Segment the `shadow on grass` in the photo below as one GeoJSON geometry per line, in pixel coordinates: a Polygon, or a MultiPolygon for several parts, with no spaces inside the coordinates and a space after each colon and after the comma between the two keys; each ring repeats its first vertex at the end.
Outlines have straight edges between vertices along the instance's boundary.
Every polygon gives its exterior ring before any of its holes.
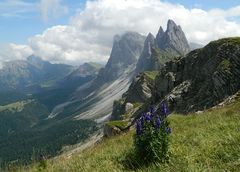
{"type": "Polygon", "coordinates": [[[139,158],[136,158],[136,156],[134,152],[130,152],[126,154],[124,158],[121,162],[122,163],[124,168],[127,169],[131,170],[135,169],[139,169],[143,167],[143,165],[139,160],[139,158]]]}
{"type": "Polygon", "coordinates": [[[149,168],[147,167],[152,166],[157,165],[155,166],[164,165],[162,166],[169,164],[169,156],[167,159],[163,160],[154,161],[150,161],[145,157],[141,157],[137,155],[134,151],[129,151],[124,157],[121,161],[121,163],[126,170],[135,170],[149,168]]]}
{"type": "Polygon", "coordinates": [[[121,162],[123,166],[126,170],[133,170],[142,169],[147,167],[151,165],[152,163],[153,165],[153,162],[149,162],[143,157],[141,157],[137,156],[135,152],[134,151],[130,151],[130,152],[126,154],[124,158],[121,162]]]}

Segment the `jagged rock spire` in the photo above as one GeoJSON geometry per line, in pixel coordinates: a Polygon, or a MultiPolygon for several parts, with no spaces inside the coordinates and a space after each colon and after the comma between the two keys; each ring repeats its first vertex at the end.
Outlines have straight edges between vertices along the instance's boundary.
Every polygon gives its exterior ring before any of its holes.
{"type": "Polygon", "coordinates": [[[190,50],[190,48],[187,40],[185,35],[180,26],[179,26],[172,20],[168,20],[167,26],[167,30],[164,32],[161,26],[156,37],[157,44],[160,49],[166,50],[171,49],[175,51],[177,55],[183,55],[187,54],[190,50]]]}

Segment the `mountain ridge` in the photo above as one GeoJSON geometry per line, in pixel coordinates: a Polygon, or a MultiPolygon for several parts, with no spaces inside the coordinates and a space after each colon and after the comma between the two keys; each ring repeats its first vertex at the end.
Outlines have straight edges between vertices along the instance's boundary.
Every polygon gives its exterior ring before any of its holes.
{"type": "MultiPolygon", "coordinates": [[[[211,42],[203,48],[192,51],[185,56],[178,57],[166,63],[164,67],[159,70],[154,81],[153,87],[148,89],[148,94],[152,96],[144,101],[136,98],[134,101],[126,100],[125,97],[131,97],[138,96],[139,91],[134,94],[131,90],[139,90],[139,85],[134,86],[134,82],[124,97],[119,100],[120,104],[116,104],[112,116],[112,120],[119,120],[128,123],[127,128],[133,124],[138,115],[147,110],[152,105],[157,105],[158,110],[161,102],[166,102],[172,112],[185,114],[200,111],[214,107],[230,96],[236,94],[240,89],[240,67],[239,69],[240,61],[240,37],[233,38],[226,38],[211,42]],[[130,111],[126,110],[130,107],[130,111]]],[[[139,75],[141,85],[148,85],[147,81],[143,79],[144,73],[139,75]]],[[[142,86],[142,92],[147,90],[142,86]]]]}

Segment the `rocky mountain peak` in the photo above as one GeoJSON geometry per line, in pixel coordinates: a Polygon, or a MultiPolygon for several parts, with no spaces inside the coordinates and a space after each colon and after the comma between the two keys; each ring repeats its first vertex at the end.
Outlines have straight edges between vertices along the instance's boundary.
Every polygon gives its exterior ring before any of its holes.
{"type": "Polygon", "coordinates": [[[40,57],[32,55],[31,54],[28,58],[27,56],[27,61],[31,62],[32,61],[43,61],[40,57]]]}
{"type": "Polygon", "coordinates": [[[174,29],[179,29],[180,27],[181,26],[177,26],[177,25],[173,20],[169,19],[167,23],[167,32],[174,31],[174,29]]]}
{"type": "Polygon", "coordinates": [[[164,34],[164,31],[161,25],[159,29],[159,30],[156,36],[156,39],[159,40],[161,39],[164,34]]]}
{"type": "Polygon", "coordinates": [[[136,73],[138,73],[145,70],[151,70],[151,65],[149,64],[151,61],[152,52],[152,48],[155,48],[156,46],[156,40],[153,34],[151,33],[149,33],[145,41],[144,42],[144,47],[137,64],[136,69],[136,73]]]}
{"type": "Polygon", "coordinates": [[[184,33],[181,28],[181,26],[179,26],[172,20],[168,20],[167,26],[167,30],[164,32],[161,26],[160,28],[156,38],[157,42],[159,48],[163,50],[167,50],[171,49],[174,50],[176,55],[183,55],[187,54],[190,50],[190,48],[188,42],[184,33]]]}
{"type": "Polygon", "coordinates": [[[120,76],[128,66],[136,64],[139,57],[143,49],[145,37],[135,32],[127,32],[122,35],[117,35],[114,37],[114,41],[110,57],[104,69],[100,71],[100,75],[104,76],[104,78],[109,78],[106,80],[113,80],[120,76]]]}
{"type": "Polygon", "coordinates": [[[145,42],[144,43],[145,46],[147,42],[154,42],[155,40],[155,38],[153,34],[151,33],[149,33],[146,38],[145,42]]]}
{"type": "Polygon", "coordinates": [[[43,68],[44,65],[49,63],[43,60],[42,59],[42,58],[32,55],[28,57],[27,58],[27,63],[39,69],[43,68]]]}
{"type": "Polygon", "coordinates": [[[174,57],[178,56],[182,56],[186,54],[190,51],[190,48],[187,40],[184,33],[181,28],[181,27],[176,24],[173,20],[168,20],[167,27],[166,31],[164,32],[163,28],[160,26],[159,30],[156,36],[156,40],[155,37],[150,33],[149,33],[146,39],[144,44],[144,48],[138,61],[136,69],[136,73],[149,70],[159,70],[164,64],[166,62],[173,59],[174,57]]]}

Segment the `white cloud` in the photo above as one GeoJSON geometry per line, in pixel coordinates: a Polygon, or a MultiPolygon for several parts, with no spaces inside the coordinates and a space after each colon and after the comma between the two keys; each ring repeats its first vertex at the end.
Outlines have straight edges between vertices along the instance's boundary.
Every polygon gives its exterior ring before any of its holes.
{"type": "Polygon", "coordinates": [[[61,15],[66,15],[68,13],[68,9],[67,6],[62,5],[61,0],[41,0],[40,3],[40,8],[42,17],[45,22],[48,21],[49,17],[53,17],[55,18],[63,16],[61,15]]]}
{"type": "Polygon", "coordinates": [[[24,59],[32,54],[33,54],[33,52],[31,48],[27,45],[22,45],[12,44],[12,43],[8,45],[1,45],[0,48],[1,49],[0,54],[0,62],[6,62],[12,60],[20,60],[24,59]]]}
{"type": "Polygon", "coordinates": [[[232,17],[240,17],[240,6],[225,10],[219,9],[214,9],[207,11],[198,8],[188,9],[181,5],[164,2],[157,0],[119,0],[115,1],[109,0],[99,0],[91,1],[89,0],[83,9],[78,11],[77,14],[70,19],[70,24],[65,26],[55,26],[46,30],[41,34],[33,37],[29,39],[29,46],[35,54],[53,62],[60,63],[78,64],[88,61],[106,61],[110,53],[113,36],[128,30],[136,31],[145,35],[149,32],[156,34],[160,25],[166,28],[167,19],[173,19],[177,24],[181,25],[189,41],[204,44],[208,43],[209,41],[224,37],[235,36],[240,36],[240,22],[232,19],[232,17]]]}
{"type": "Polygon", "coordinates": [[[55,63],[59,63],[63,62],[71,64],[79,64],[88,61],[97,61],[101,62],[106,61],[109,53],[110,49],[109,47],[92,42],[86,39],[89,35],[79,32],[76,27],[70,26],[55,26],[47,30],[41,35],[37,35],[29,39],[29,43],[34,52],[34,54],[39,56],[46,60],[49,60],[55,63]]]}

